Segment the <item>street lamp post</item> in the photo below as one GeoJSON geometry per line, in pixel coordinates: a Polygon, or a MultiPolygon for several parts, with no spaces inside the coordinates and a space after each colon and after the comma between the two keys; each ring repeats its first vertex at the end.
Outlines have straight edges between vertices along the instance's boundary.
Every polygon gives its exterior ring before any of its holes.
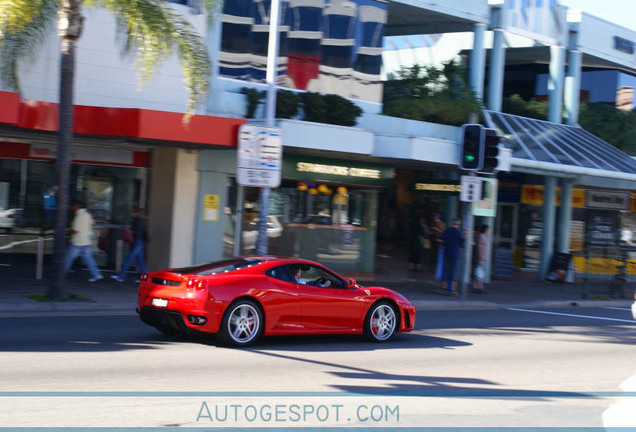
{"type": "MultiPolygon", "coordinates": [[[[267,89],[266,102],[266,126],[272,128],[275,124],[276,88],[276,83],[279,47],[279,34],[278,30],[280,15],[280,0],[271,0],[269,28],[269,35],[268,52],[266,76],[267,89]]],[[[266,255],[268,251],[267,225],[270,187],[261,187],[260,192],[259,218],[258,227],[258,234],[256,246],[256,253],[259,255],[266,255]]]]}

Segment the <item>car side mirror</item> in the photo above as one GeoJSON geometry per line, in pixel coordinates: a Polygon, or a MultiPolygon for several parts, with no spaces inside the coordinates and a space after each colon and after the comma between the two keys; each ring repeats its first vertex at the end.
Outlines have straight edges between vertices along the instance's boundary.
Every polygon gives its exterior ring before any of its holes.
{"type": "Polygon", "coordinates": [[[352,278],[349,278],[347,281],[347,288],[351,289],[352,288],[356,286],[357,284],[356,280],[352,278]]]}

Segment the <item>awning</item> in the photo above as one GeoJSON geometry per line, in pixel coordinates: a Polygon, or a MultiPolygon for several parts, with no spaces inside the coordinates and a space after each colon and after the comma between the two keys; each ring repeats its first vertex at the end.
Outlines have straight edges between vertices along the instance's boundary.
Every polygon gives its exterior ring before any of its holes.
{"type": "Polygon", "coordinates": [[[512,151],[511,167],[514,172],[516,166],[559,173],[622,179],[636,181],[636,162],[632,157],[577,125],[568,125],[486,110],[484,114],[488,127],[496,129],[502,138],[502,144],[512,151]]]}

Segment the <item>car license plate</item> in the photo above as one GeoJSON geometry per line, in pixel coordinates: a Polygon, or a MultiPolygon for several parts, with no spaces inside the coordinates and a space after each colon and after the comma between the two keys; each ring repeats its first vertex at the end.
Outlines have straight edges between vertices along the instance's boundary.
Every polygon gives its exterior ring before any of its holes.
{"type": "Polygon", "coordinates": [[[153,298],[152,303],[153,306],[160,307],[167,307],[168,303],[168,300],[164,299],[157,298],[153,298]]]}

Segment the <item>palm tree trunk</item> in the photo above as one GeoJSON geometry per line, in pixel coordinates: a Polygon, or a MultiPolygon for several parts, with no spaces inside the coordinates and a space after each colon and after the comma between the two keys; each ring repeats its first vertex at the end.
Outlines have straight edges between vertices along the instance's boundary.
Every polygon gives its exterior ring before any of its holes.
{"type": "Polygon", "coordinates": [[[68,223],[69,191],[69,183],[71,163],[70,152],[73,136],[73,119],[74,107],[73,103],[76,42],[81,32],[83,18],[82,18],[79,10],[80,0],[63,0],[61,9],[58,14],[58,33],[62,37],[61,52],[59,110],[59,126],[56,168],[57,182],[59,189],[57,197],[58,203],[55,226],[53,259],[54,273],[49,289],[48,296],[53,299],[66,299],[68,295],[66,289],[65,257],[66,245],[66,231],[68,223]]]}

